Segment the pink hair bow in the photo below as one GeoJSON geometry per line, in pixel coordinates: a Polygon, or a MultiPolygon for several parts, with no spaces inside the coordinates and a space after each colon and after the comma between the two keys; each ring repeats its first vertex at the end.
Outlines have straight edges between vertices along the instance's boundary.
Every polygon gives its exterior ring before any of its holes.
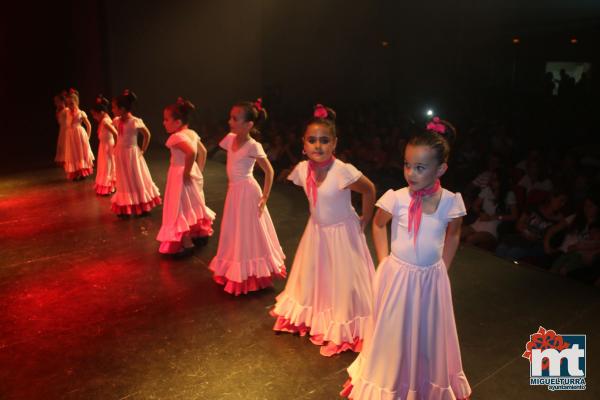
{"type": "Polygon", "coordinates": [[[254,104],[258,111],[262,111],[263,107],[262,106],[262,98],[258,98],[254,104]]]}
{"type": "Polygon", "coordinates": [[[328,117],[328,113],[326,108],[321,104],[317,104],[315,107],[313,115],[316,118],[324,119],[328,117]]]}
{"type": "Polygon", "coordinates": [[[431,122],[427,123],[426,129],[432,131],[436,132],[440,134],[445,134],[446,130],[446,126],[442,123],[439,117],[434,117],[431,122]]]}

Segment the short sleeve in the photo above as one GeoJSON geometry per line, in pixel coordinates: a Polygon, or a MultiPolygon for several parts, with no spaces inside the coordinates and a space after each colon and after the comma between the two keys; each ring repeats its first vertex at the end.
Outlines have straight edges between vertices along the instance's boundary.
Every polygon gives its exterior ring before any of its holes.
{"type": "Polygon", "coordinates": [[[298,163],[292,171],[288,176],[287,179],[291,181],[295,184],[299,186],[303,186],[304,184],[303,180],[301,176],[302,172],[306,170],[306,162],[304,161],[299,163],[298,163]]]}
{"type": "Polygon", "coordinates": [[[225,150],[229,151],[233,142],[234,138],[235,135],[233,133],[229,133],[219,142],[219,146],[225,150]]]}
{"type": "Polygon", "coordinates": [[[379,208],[393,215],[397,215],[397,195],[394,190],[390,189],[377,201],[375,205],[379,208]]]}
{"type": "Polygon", "coordinates": [[[249,144],[248,156],[254,158],[267,158],[267,156],[264,150],[262,145],[258,142],[254,140],[249,144]]]}
{"type": "Polygon", "coordinates": [[[135,118],[134,121],[134,125],[136,129],[139,129],[146,128],[146,127],[142,119],[140,118],[135,118]]]}
{"type": "Polygon", "coordinates": [[[340,171],[341,178],[339,184],[339,189],[343,189],[355,182],[362,176],[362,173],[355,167],[351,164],[347,163],[342,163],[340,171]]]}
{"type": "Polygon", "coordinates": [[[463,199],[460,193],[455,193],[452,199],[452,204],[450,205],[447,217],[449,219],[453,219],[461,217],[466,215],[466,210],[463,199]]]}
{"type": "Polygon", "coordinates": [[[180,143],[185,141],[185,138],[181,135],[177,133],[170,135],[166,142],[166,146],[170,148],[172,148],[176,145],[180,143]]]}

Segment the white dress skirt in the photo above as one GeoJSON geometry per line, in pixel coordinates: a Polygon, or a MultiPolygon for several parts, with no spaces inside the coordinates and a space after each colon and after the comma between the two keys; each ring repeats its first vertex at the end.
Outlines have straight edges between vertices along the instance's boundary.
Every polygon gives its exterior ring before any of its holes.
{"type": "Polygon", "coordinates": [[[108,195],[113,193],[116,189],[116,179],[115,168],[114,147],[115,145],[114,138],[107,126],[112,125],[112,122],[108,116],[105,116],[98,126],[98,137],[99,141],[98,152],[98,156],[94,189],[98,195],[108,195]]]}
{"type": "Polygon", "coordinates": [[[203,175],[195,161],[190,173],[191,179],[189,183],[184,182],[185,154],[175,146],[180,143],[185,142],[195,149],[197,154],[200,139],[195,131],[187,129],[170,135],[166,143],[171,152],[171,157],[164,197],[162,225],[156,239],[161,242],[159,252],[165,254],[174,254],[183,250],[182,240],[185,235],[192,237],[207,237],[213,234],[212,224],[216,216],[215,212],[206,206],[203,188],[203,175]]]}

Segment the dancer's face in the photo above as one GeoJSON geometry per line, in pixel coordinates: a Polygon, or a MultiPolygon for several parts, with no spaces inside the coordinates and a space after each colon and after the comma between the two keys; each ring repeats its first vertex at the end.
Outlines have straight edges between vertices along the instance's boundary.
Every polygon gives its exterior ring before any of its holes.
{"type": "Polygon", "coordinates": [[[250,131],[254,125],[254,123],[250,121],[245,121],[244,109],[240,107],[233,107],[230,112],[230,116],[228,122],[231,132],[237,135],[247,135],[250,131]]]}
{"type": "Polygon", "coordinates": [[[404,176],[411,191],[415,191],[431,187],[435,182],[439,178],[447,171],[447,163],[439,164],[436,155],[435,150],[428,146],[422,145],[409,145],[406,146],[404,168],[404,176]]]}
{"type": "Polygon", "coordinates": [[[316,162],[321,162],[329,160],[332,156],[337,143],[337,138],[333,136],[328,127],[322,124],[314,123],[308,126],[303,138],[304,146],[304,151],[309,159],[316,162]]]}
{"type": "Polygon", "coordinates": [[[67,97],[65,101],[65,104],[68,108],[72,109],[76,107],[78,102],[76,101],[74,97],[67,97]]]}
{"type": "Polygon", "coordinates": [[[181,120],[175,119],[174,119],[171,111],[166,109],[163,112],[163,127],[164,125],[166,131],[170,134],[177,132],[182,129],[183,124],[181,120]]]}

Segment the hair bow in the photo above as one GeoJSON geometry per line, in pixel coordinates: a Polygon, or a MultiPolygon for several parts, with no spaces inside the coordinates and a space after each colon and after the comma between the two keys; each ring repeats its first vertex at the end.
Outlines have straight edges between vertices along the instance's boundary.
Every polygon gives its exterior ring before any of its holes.
{"type": "Polygon", "coordinates": [[[328,112],[326,108],[321,104],[317,104],[315,107],[313,115],[315,118],[326,119],[328,116],[328,112]]]}
{"type": "Polygon", "coordinates": [[[254,103],[254,106],[258,109],[256,110],[261,111],[263,110],[262,103],[262,98],[258,98],[254,103]]]}
{"type": "Polygon", "coordinates": [[[426,129],[432,131],[436,132],[440,134],[445,134],[446,130],[446,125],[444,125],[441,121],[439,117],[434,117],[431,122],[427,123],[426,129]]]}

